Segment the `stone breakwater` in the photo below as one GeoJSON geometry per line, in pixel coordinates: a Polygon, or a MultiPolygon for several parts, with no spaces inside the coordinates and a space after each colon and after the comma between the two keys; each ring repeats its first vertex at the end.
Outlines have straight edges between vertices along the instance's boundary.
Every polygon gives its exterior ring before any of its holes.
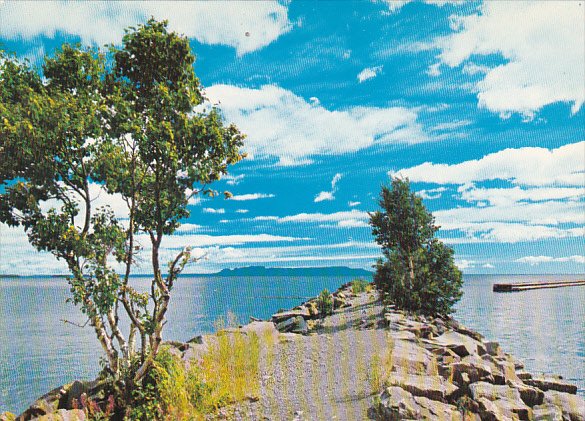
{"type": "MultiPolygon", "coordinates": [[[[450,317],[432,318],[408,314],[390,305],[383,306],[375,291],[354,294],[349,283],[332,294],[333,314],[321,319],[317,299],[312,299],[290,310],[278,312],[268,321],[254,319],[249,324],[233,330],[247,334],[256,333],[261,338],[272,337],[275,343],[272,356],[261,362],[261,396],[222,409],[208,419],[263,420],[363,420],[368,419],[391,420],[522,420],[585,421],[585,400],[576,394],[577,387],[563,380],[560,376],[534,375],[526,371],[522,363],[506,352],[495,342],[485,340],[482,335],[467,328],[450,317]],[[383,378],[377,383],[371,381],[373,372],[382,373],[383,378]]],[[[82,411],[72,410],[69,403],[85,394],[93,396],[100,385],[90,382],[74,382],[51,392],[34,403],[18,420],[82,420],[86,418],[82,411]]],[[[185,343],[169,342],[172,352],[188,364],[199,358],[213,340],[213,335],[203,335],[185,343]]],[[[1,421],[12,419],[5,415],[0,417],[1,421]]]]}

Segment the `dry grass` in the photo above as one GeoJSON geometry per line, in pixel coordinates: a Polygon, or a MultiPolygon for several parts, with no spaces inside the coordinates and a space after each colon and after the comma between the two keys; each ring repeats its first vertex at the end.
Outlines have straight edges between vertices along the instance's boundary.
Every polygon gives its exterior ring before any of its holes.
{"type": "MultiPolygon", "coordinates": [[[[237,326],[234,317],[228,314],[227,320],[223,319],[216,323],[217,333],[209,341],[209,349],[198,362],[192,363],[188,369],[178,357],[169,354],[164,363],[155,365],[159,398],[168,420],[202,420],[205,414],[213,413],[218,409],[229,404],[241,401],[259,394],[260,382],[259,362],[261,346],[259,336],[252,332],[244,333],[232,327],[237,326]]],[[[267,347],[273,346],[274,340],[266,335],[267,347]]]]}
{"type": "Polygon", "coordinates": [[[368,379],[373,393],[378,392],[384,387],[389,376],[393,369],[392,352],[394,347],[394,343],[392,339],[388,337],[386,348],[380,353],[375,354],[372,358],[370,365],[370,370],[368,379]]]}

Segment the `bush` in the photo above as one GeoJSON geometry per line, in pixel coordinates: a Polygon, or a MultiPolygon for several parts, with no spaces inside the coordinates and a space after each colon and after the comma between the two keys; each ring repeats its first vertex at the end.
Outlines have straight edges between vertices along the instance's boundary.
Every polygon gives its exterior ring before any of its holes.
{"type": "Polygon", "coordinates": [[[333,298],[327,289],[324,289],[317,298],[317,308],[322,319],[323,318],[333,313],[333,298]]]}
{"type": "Polygon", "coordinates": [[[387,296],[385,297],[402,309],[428,315],[445,315],[453,312],[453,305],[461,298],[462,275],[453,262],[453,250],[434,237],[439,227],[435,226],[432,214],[427,211],[420,198],[411,192],[408,180],[393,178],[391,187],[382,187],[379,204],[383,210],[372,213],[370,222],[376,242],[382,246],[383,259],[379,259],[375,267],[374,284],[387,296]]]}
{"type": "Polygon", "coordinates": [[[351,283],[351,289],[354,294],[356,294],[364,292],[368,290],[369,283],[367,281],[362,279],[356,278],[351,283]]]}

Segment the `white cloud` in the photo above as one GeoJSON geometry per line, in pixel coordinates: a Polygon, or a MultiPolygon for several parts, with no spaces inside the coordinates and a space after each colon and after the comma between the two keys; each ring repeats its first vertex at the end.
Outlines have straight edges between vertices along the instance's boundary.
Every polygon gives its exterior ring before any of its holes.
{"type": "Polygon", "coordinates": [[[216,209],[214,208],[204,208],[201,210],[205,213],[216,214],[225,214],[225,209],[221,208],[216,209]]]}
{"type": "Polygon", "coordinates": [[[357,201],[349,201],[348,204],[349,207],[353,207],[357,206],[361,204],[361,202],[357,201]]]}
{"type": "Polygon", "coordinates": [[[347,228],[366,227],[370,227],[370,226],[366,221],[362,220],[353,219],[350,219],[346,220],[342,220],[338,222],[337,226],[341,228],[347,228]]]}
{"type": "Polygon", "coordinates": [[[482,265],[482,268],[493,269],[496,267],[492,264],[490,263],[486,263],[482,265]]]}
{"type": "MultiPolygon", "coordinates": [[[[434,215],[441,228],[441,234],[449,243],[476,242],[495,242],[512,243],[571,237],[580,237],[584,235],[582,227],[585,223],[585,218],[583,178],[585,174],[585,142],[579,142],[550,150],[542,148],[530,148],[508,149],[487,155],[480,159],[450,165],[427,163],[392,173],[408,177],[413,182],[458,185],[456,198],[473,205],[435,211],[434,215]],[[477,187],[475,183],[498,179],[505,180],[509,187],[501,188],[489,188],[477,187]]],[[[423,196],[430,198],[434,197],[428,193],[439,189],[423,190],[423,196]]]]}
{"type": "MultiPolygon", "coordinates": [[[[271,157],[277,158],[280,165],[300,165],[312,162],[311,157],[317,155],[338,155],[367,148],[375,144],[400,142],[415,143],[429,140],[417,118],[417,113],[413,110],[401,107],[382,108],[357,106],[342,110],[331,111],[320,105],[315,105],[287,90],[277,86],[267,85],[257,89],[244,88],[228,85],[215,85],[206,89],[205,93],[210,102],[221,108],[227,121],[233,122],[246,134],[245,149],[249,154],[249,158],[260,157],[264,158],[271,157]]],[[[210,106],[206,104],[201,109],[210,106]]]]}
{"type": "Polygon", "coordinates": [[[467,269],[474,268],[477,262],[469,260],[463,259],[459,260],[456,260],[455,263],[457,267],[461,270],[465,270],[467,269]]]}
{"type": "MultiPolygon", "coordinates": [[[[286,242],[304,241],[310,238],[306,238],[283,236],[279,236],[268,234],[241,234],[217,236],[207,235],[187,234],[189,235],[168,235],[163,238],[162,247],[166,249],[176,249],[188,246],[195,247],[202,247],[216,245],[241,245],[255,243],[286,242]]],[[[136,237],[146,245],[150,241],[146,235],[141,235],[136,237]]]]}
{"type": "Polygon", "coordinates": [[[334,197],[333,192],[329,192],[323,191],[316,195],[317,196],[313,199],[315,203],[325,201],[330,201],[334,200],[334,197]]]}
{"type": "Polygon", "coordinates": [[[190,233],[192,232],[201,230],[203,228],[201,225],[190,223],[183,223],[176,229],[175,233],[190,233]]]}
{"type": "Polygon", "coordinates": [[[281,35],[291,30],[292,26],[288,19],[288,11],[287,6],[277,1],[256,2],[252,8],[247,1],[214,2],[210,1],[176,2],[170,1],[150,1],[146,2],[126,1],[100,1],[84,2],[54,1],[41,4],[34,2],[7,2],[0,5],[0,35],[10,39],[23,39],[30,40],[40,36],[54,37],[57,31],[79,36],[84,44],[93,43],[100,45],[120,42],[126,27],[146,21],[151,15],[160,20],[168,18],[170,28],[206,44],[231,46],[241,55],[260,49],[275,41],[281,35]]]}
{"type": "Polygon", "coordinates": [[[365,68],[357,75],[358,83],[362,83],[375,77],[382,72],[383,66],[376,66],[374,67],[369,68],[365,68]]]}
{"type": "Polygon", "coordinates": [[[268,198],[272,198],[276,196],[273,194],[254,193],[252,194],[234,195],[228,200],[239,201],[248,201],[261,199],[268,198]]]}
{"type": "Polygon", "coordinates": [[[457,164],[435,164],[427,162],[417,166],[388,173],[392,175],[400,175],[408,177],[412,182],[426,182],[438,184],[466,184],[480,181],[493,180],[508,180],[515,184],[530,186],[548,186],[559,185],[579,187],[583,185],[585,154],[585,140],[572,144],[568,144],[552,150],[536,147],[512,148],[486,155],[480,159],[467,161],[457,164]]]}
{"type": "Polygon", "coordinates": [[[447,190],[447,189],[443,187],[439,187],[439,188],[423,190],[417,191],[416,194],[423,199],[427,200],[431,200],[440,198],[443,195],[441,194],[447,190]]]}
{"type": "Polygon", "coordinates": [[[543,263],[560,263],[571,262],[576,263],[585,264],[585,256],[579,255],[575,255],[571,256],[563,257],[539,256],[526,256],[515,260],[515,262],[526,263],[532,266],[537,265],[543,263]]]}
{"type": "Polygon", "coordinates": [[[237,208],[236,213],[245,214],[249,212],[249,210],[247,209],[238,209],[237,208]]]}
{"type": "Polygon", "coordinates": [[[227,181],[225,182],[229,185],[238,185],[245,177],[244,173],[236,176],[229,174],[228,174],[223,177],[223,179],[227,181]]]}
{"type": "MultiPolygon", "coordinates": [[[[469,60],[478,55],[500,54],[507,62],[489,69],[477,85],[479,106],[505,116],[516,111],[530,118],[543,106],[557,102],[572,103],[572,112],[576,114],[585,100],[585,45],[582,33],[575,29],[583,27],[583,7],[580,1],[523,1],[513,2],[485,1],[477,14],[452,17],[452,27],[456,32],[437,41],[440,51],[439,60],[451,67],[472,64],[469,60]]],[[[467,67],[466,72],[485,69],[467,67]]]]}
{"type": "Polygon", "coordinates": [[[368,212],[360,211],[355,209],[350,211],[343,211],[329,214],[317,213],[304,213],[278,218],[278,223],[299,222],[337,222],[351,220],[369,220],[369,216],[368,212]]]}
{"type": "Polygon", "coordinates": [[[339,173],[336,173],[331,182],[331,191],[323,191],[316,195],[317,196],[313,199],[315,203],[323,201],[331,201],[335,199],[334,194],[336,193],[337,189],[336,185],[343,175],[339,173]]]}

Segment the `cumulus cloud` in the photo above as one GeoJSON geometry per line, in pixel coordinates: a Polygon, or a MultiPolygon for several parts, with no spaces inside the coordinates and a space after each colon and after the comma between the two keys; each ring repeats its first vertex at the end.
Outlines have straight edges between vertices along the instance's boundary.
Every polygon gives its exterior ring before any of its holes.
{"type": "Polygon", "coordinates": [[[357,206],[361,204],[361,202],[357,201],[349,201],[348,204],[349,207],[353,207],[357,206]]]}
{"type": "MultiPolygon", "coordinates": [[[[528,148],[508,149],[487,155],[482,158],[449,165],[428,163],[390,173],[409,177],[410,181],[459,186],[454,197],[471,205],[435,211],[434,215],[448,241],[452,243],[463,242],[498,242],[509,243],[584,236],[582,227],[585,223],[583,178],[585,174],[585,142],[579,142],[550,150],[543,148],[528,148]],[[476,183],[501,179],[509,187],[499,188],[478,187],[476,183]]],[[[446,187],[440,187],[436,189],[423,190],[423,196],[428,199],[434,197],[429,193],[446,187]]]]}
{"type": "Polygon", "coordinates": [[[205,213],[216,214],[225,214],[225,209],[221,208],[204,208],[201,210],[205,213]]]}
{"type": "Polygon", "coordinates": [[[512,148],[486,155],[480,159],[467,161],[457,164],[434,164],[429,162],[413,167],[390,172],[391,176],[398,175],[407,176],[412,182],[426,182],[438,184],[466,184],[489,180],[507,180],[515,184],[520,184],[528,186],[550,186],[559,185],[579,187],[583,185],[585,154],[585,141],[565,145],[555,149],[549,149],[537,147],[512,148]]]}
{"type": "Polygon", "coordinates": [[[272,194],[254,193],[252,194],[235,195],[229,198],[229,200],[238,201],[248,201],[261,199],[268,198],[274,198],[275,196],[276,195],[272,194]]]}
{"type": "Polygon", "coordinates": [[[331,191],[323,191],[316,195],[317,196],[313,199],[315,203],[323,201],[331,201],[335,199],[334,195],[337,190],[336,186],[338,182],[341,178],[343,174],[337,173],[333,178],[331,182],[331,191]]]}
{"type": "Polygon", "coordinates": [[[444,187],[438,187],[440,188],[430,189],[426,189],[417,191],[416,194],[423,199],[427,200],[431,200],[441,198],[443,191],[444,193],[447,189],[444,187]]]}
{"type": "Polygon", "coordinates": [[[380,74],[383,68],[383,66],[374,66],[376,67],[364,68],[357,76],[358,82],[361,83],[374,78],[379,74],[380,74]]]}
{"type": "MultiPolygon", "coordinates": [[[[300,165],[312,162],[312,157],[318,155],[338,155],[364,149],[378,143],[392,143],[396,142],[415,143],[429,140],[417,118],[417,113],[413,110],[401,107],[378,108],[357,106],[342,110],[331,111],[320,105],[311,103],[289,91],[277,86],[267,85],[257,89],[244,88],[228,85],[215,85],[206,89],[205,93],[211,104],[217,104],[227,120],[235,123],[247,136],[245,147],[250,157],[277,158],[280,165],[300,165]]],[[[201,109],[210,106],[206,104],[201,109]]]]}
{"type": "Polygon", "coordinates": [[[452,68],[464,64],[467,73],[477,70],[485,75],[477,84],[479,106],[500,114],[504,117],[516,111],[530,118],[543,106],[557,102],[572,103],[572,112],[577,113],[585,100],[585,91],[583,84],[585,77],[585,48],[583,35],[575,29],[583,26],[583,7],[579,1],[525,1],[511,2],[485,1],[478,12],[470,15],[452,17],[452,27],[456,32],[438,40],[437,45],[441,50],[439,60],[452,68]],[[499,54],[506,62],[485,70],[471,61],[475,56],[499,54]]]}
{"type": "Polygon", "coordinates": [[[291,30],[292,26],[288,19],[288,7],[277,1],[265,1],[256,3],[253,8],[245,1],[216,2],[206,1],[183,2],[161,1],[137,2],[133,1],[98,1],[86,2],[54,1],[41,4],[34,2],[10,2],[0,3],[0,35],[9,39],[23,39],[30,40],[39,36],[54,37],[57,32],[79,36],[83,43],[102,45],[108,43],[119,43],[124,33],[124,28],[147,20],[151,15],[160,20],[169,19],[169,28],[205,44],[223,45],[235,48],[239,56],[267,46],[283,34],[291,30]]]}
{"type": "Polygon", "coordinates": [[[540,256],[527,256],[514,260],[517,262],[522,263],[526,263],[532,266],[538,265],[542,263],[560,263],[571,262],[576,263],[585,264],[585,256],[579,255],[573,255],[571,256],[562,257],[540,256]]]}
{"type": "Polygon", "coordinates": [[[244,173],[236,176],[230,174],[226,174],[222,179],[225,180],[228,185],[238,185],[245,177],[244,173]]]}

